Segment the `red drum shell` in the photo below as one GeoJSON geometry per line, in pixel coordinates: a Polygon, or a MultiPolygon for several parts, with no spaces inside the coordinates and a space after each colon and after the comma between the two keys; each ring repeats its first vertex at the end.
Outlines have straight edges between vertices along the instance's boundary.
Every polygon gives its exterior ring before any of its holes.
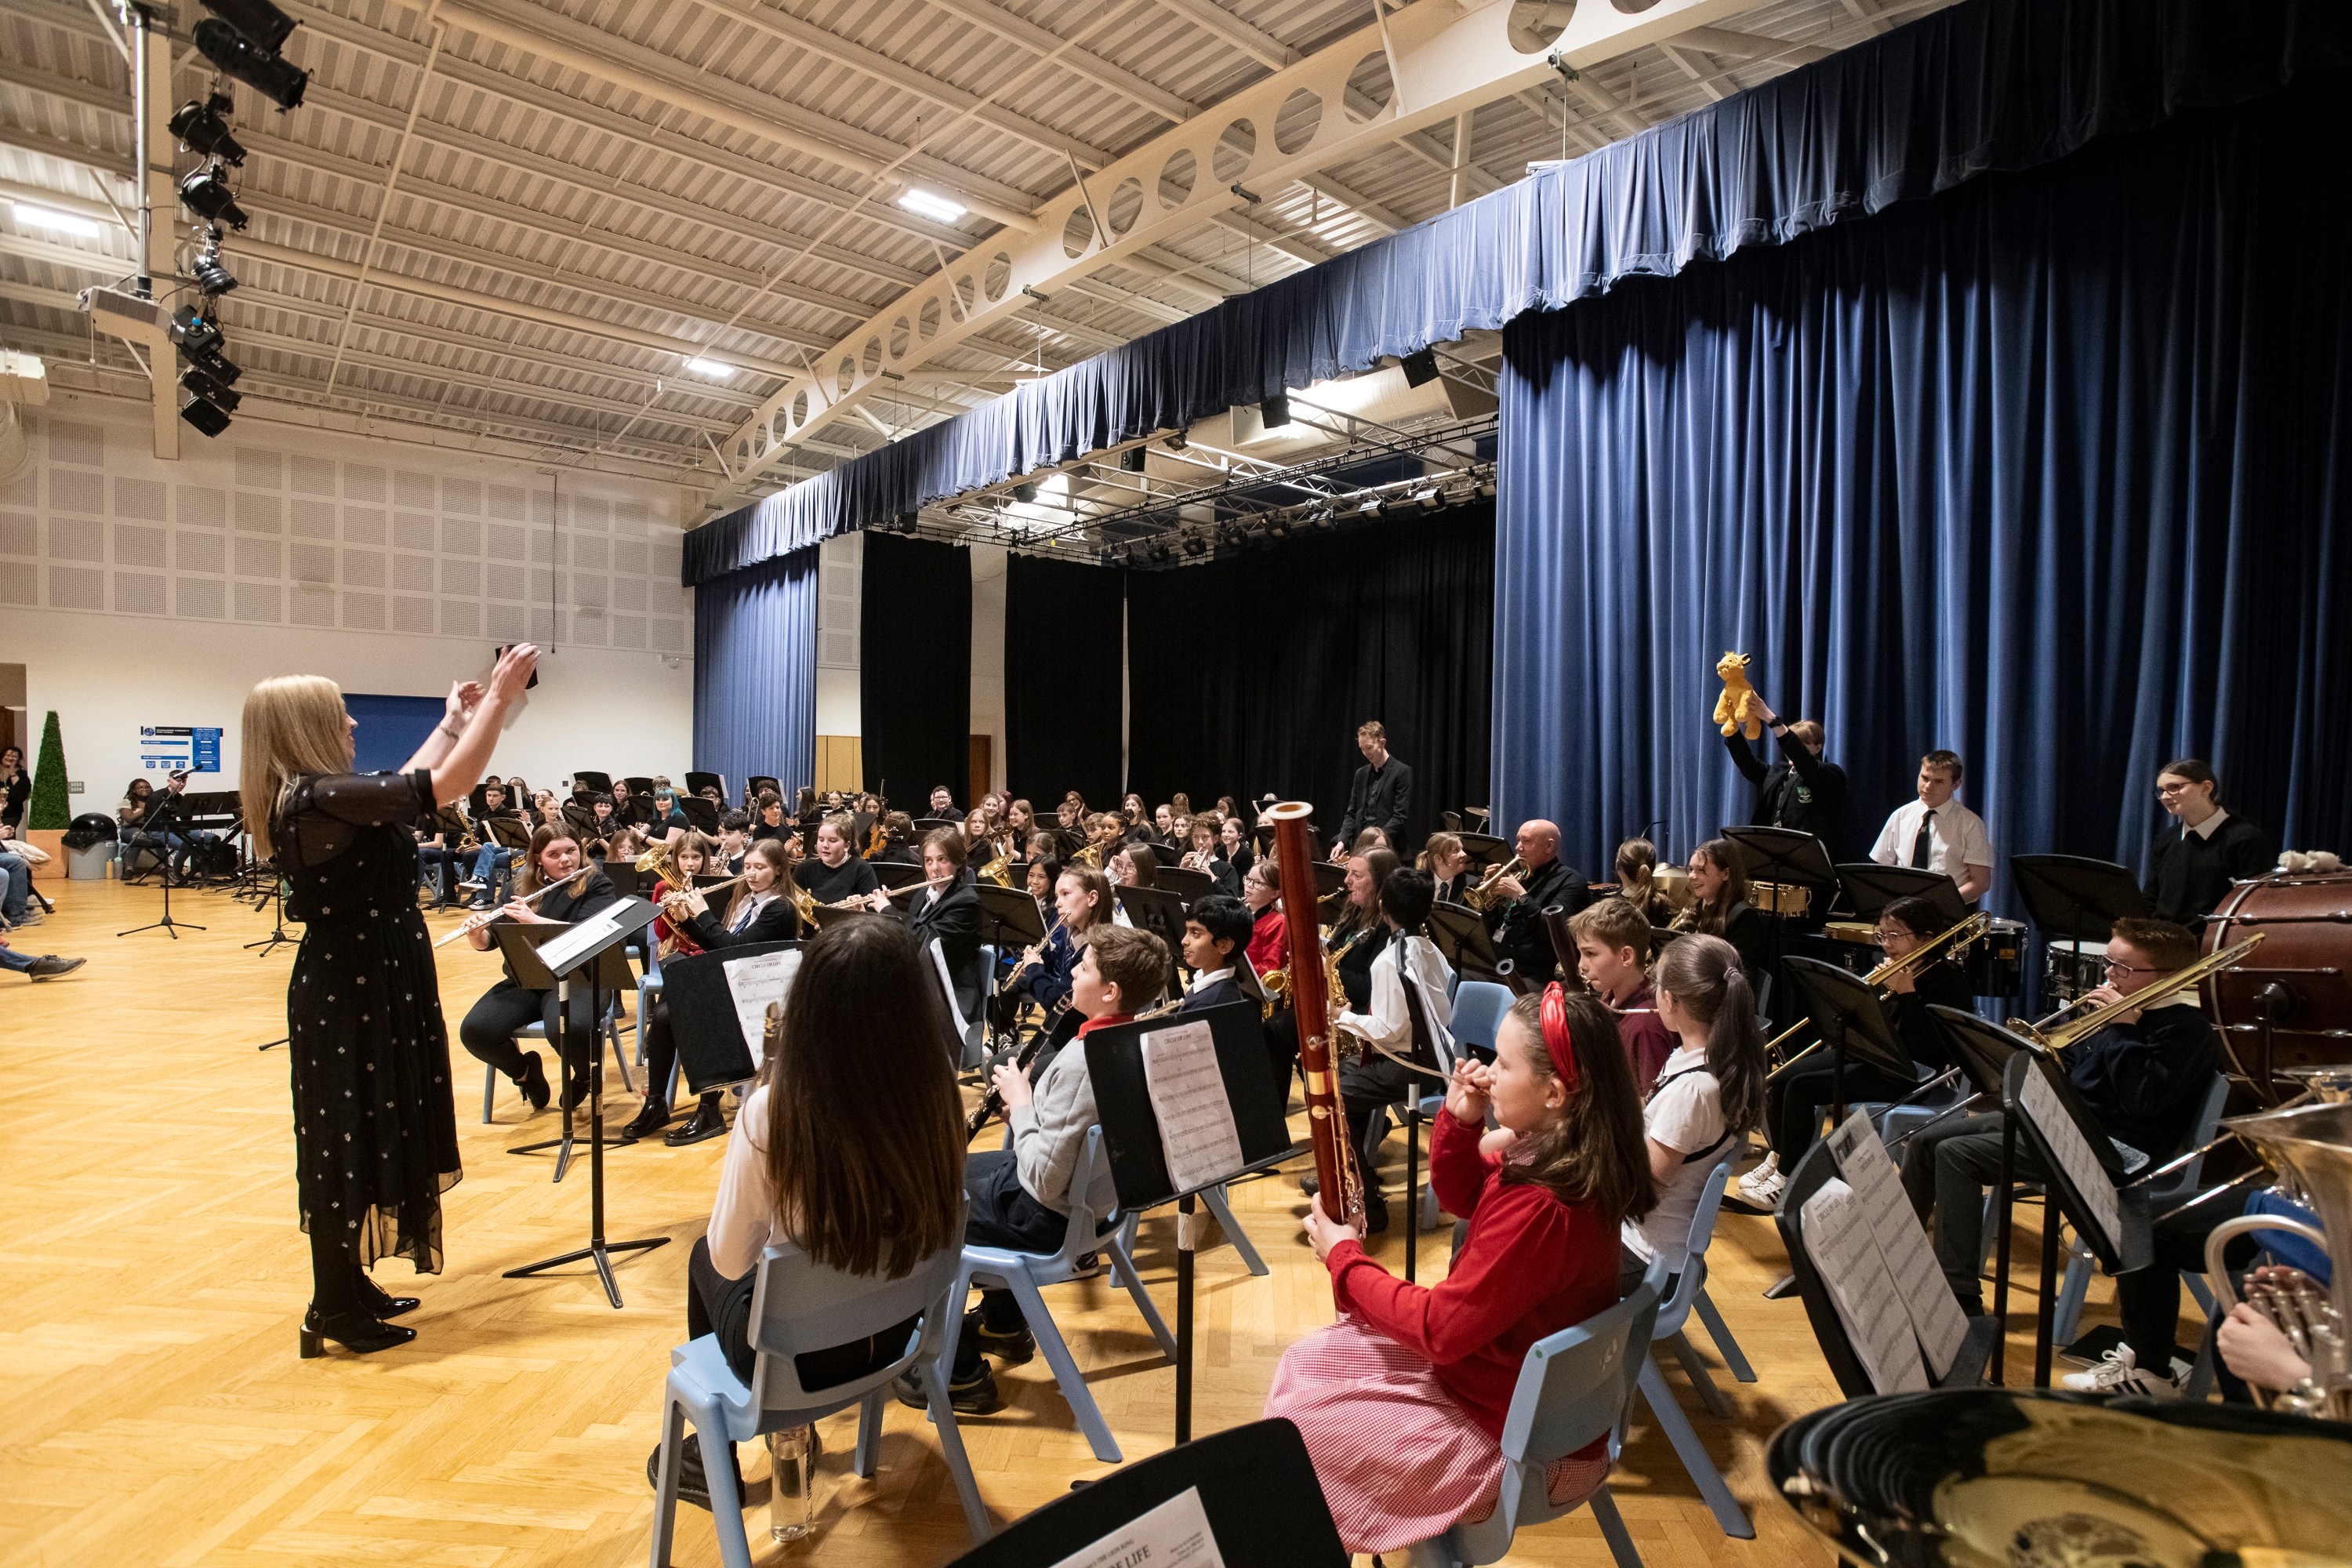
{"type": "Polygon", "coordinates": [[[2352,1064],[2352,872],[2272,876],[2236,883],[2206,923],[2202,950],[2209,954],[2236,944],[2259,931],[2265,939],[2242,964],[2207,981],[2201,990],[2207,1014],[2217,1020],[2238,1067],[2261,1088],[2279,1094],[2297,1094],[2303,1086],[2273,1076],[2287,1067],[2352,1064]],[[2266,1010],[2271,1016],[2267,1042],[2263,1026],[2266,1010]]]}

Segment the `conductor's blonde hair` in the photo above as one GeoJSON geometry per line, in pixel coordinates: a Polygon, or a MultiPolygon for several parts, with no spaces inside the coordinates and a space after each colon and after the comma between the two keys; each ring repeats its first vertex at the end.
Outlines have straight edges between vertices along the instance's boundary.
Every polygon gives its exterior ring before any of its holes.
{"type": "Polygon", "coordinates": [[[294,783],[304,774],[349,773],[352,763],[346,746],[346,714],[341,688],[329,678],[310,675],[275,677],[255,685],[245,701],[241,729],[240,798],[257,856],[267,858],[275,854],[271,828],[294,783]]]}

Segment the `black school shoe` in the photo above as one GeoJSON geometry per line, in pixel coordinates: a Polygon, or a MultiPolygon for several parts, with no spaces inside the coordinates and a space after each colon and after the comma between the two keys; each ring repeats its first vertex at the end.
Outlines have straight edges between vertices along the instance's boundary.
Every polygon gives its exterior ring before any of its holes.
{"type": "Polygon", "coordinates": [[[962,1321],[962,1333],[971,1342],[976,1343],[983,1353],[996,1357],[1006,1365],[1023,1364],[1032,1360],[1035,1352],[1035,1337],[1024,1322],[1011,1331],[993,1330],[985,1323],[982,1309],[976,1307],[967,1310],[962,1321]]]}
{"type": "Polygon", "coordinates": [[[723,1114],[718,1108],[698,1106],[695,1115],[685,1126],[674,1130],[666,1134],[663,1141],[668,1147],[683,1147],[724,1135],[728,1128],[723,1114]]]}
{"type": "MultiPolygon", "coordinates": [[[[708,1480],[697,1432],[688,1432],[681,1444],[677,1500],[709,1510],[711,1507],[708,1480]]],[[[647,1457],[646,1472],[649,1484],[658,1495],[661,1446],[657,1443],[647,1457]]],[[[744,1496],[740,1468],[736,1470],[738,1498],[744,1496]]],[[[734,1444],[729,1446],[729,1463],[734,1465],[734,1444]]]]}
{"type": "MultiPolygon", "coordinates": [[[[951,1410],[958,1415],[989,1415],[1002,1408],[1003,1402],[992,1375],[983,1361],[979,1370],[968,1378],[958,1380],[951,1373],[949,1387],[951,1410]]],[[[917,1370],[910,1367],[893,1381],[894,1394],[901,1404],[918,1410],[928,1410],[928,1393],[917,1370]]]]}

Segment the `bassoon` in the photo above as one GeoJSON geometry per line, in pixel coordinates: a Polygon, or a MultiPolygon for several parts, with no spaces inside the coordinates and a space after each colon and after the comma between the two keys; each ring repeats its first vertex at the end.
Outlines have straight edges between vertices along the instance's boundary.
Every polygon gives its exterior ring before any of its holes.
{"type": "Polygon", "coordinates": [[[1290,996],[1299,1040],[1299,1058],[1305,1076],[1310,1141],[1324,1212],[1343,1224],[1359,1224],[1365,1215],[1363,1192],[1336,1084],[1330,1010],[1312,865],[1313,850],[1308,830],[1311,805],[1293,801],[1276,805],[1260,819],[1273,822],[1289,958],[1290,996]]]}

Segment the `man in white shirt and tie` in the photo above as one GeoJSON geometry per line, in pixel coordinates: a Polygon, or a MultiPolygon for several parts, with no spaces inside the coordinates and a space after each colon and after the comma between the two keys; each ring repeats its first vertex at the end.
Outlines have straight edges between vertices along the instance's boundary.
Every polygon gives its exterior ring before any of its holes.
{"type": "Polygon", "coordinates": [[[1917,798],[1895,810],[1888,818],[1870,855],[1878,864],[1918,868],[1950,875],[1963,901],[1972,904],[1990,888],[1994,858],[1989,833],[1981,818],[1953,798],[1965,773],[1961,758],[1948,750],[1937,750],[1922,758],[1917,777],[1917,798]]]}

